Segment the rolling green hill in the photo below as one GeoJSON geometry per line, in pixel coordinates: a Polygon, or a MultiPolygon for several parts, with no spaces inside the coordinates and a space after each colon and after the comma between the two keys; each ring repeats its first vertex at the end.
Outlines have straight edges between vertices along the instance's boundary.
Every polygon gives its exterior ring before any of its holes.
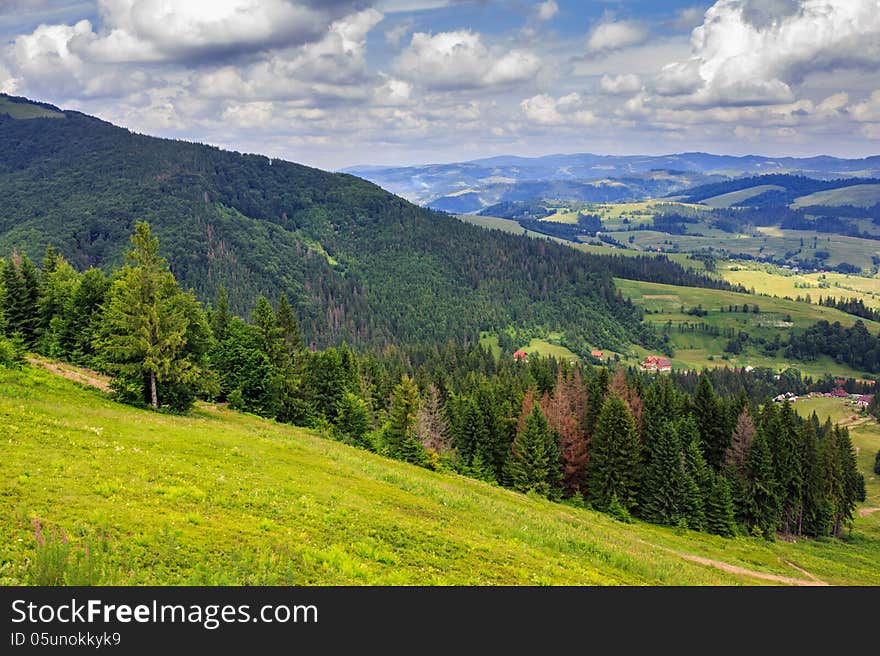
{"type": "Polygon", "coordinates": [[[590,256],[558,245],[497,232],[483,232],[452,217],[424,210],[353,175],[335,174],[267,157],[228,152],[210,146],[138,135],[85,115],[0,96],[4,107],[16,109],[0,115],[0,258],[17,248],[38,259],[49,242],[79,269],[119,265],[135,220],[149,220],[177,279],[204,301],[211,300],[222,283],[227,288],[233,311],[247,314],[260,293],[274,300],[286,292],[295,308],[309,343],[319,346],[342,343],[378,345],[475,339],[481,330],[545,325],[583,339],[628,343],[639,330],[639,312],[616,298],[608,270],[590,256]],[[19,119],[28,110],[35,116],[48,111],[64,117],[19,119]]]}
{"type": "MultiPolygon", "coordinates": [[[[676,351],[672,365],[685,368],[723,365],[740,366],[766,366],[776,369],[791,366],[814,376],[821,376],[827,372],[838,375],[855,375],[859,373],[828,358],[810,362],[787,361],[749,349],[740,354],[726,354],[723,349],[731,337],[724,335],[724,331],[744,332],[753,338],[762,338],[771,341],[777,336],[784,338],[794,329],[804,329],[822,320],[837,322],[846,327],[852,326],[859,318],[836,309],[792,300],[720,290],[676,286],[630,280],[616,279],[616,284],[623,294],[648,312],[647,319],[661,328],[671,322],[670,338],[676,351]],[[719,337],[699,330],[679,332],[678,326],[688,324],[704,324],[722,332],[719,337]],[[759,312],[727,311],[731,305],[741,309],[744,304],[752,308],[757,304],[759,312]],[[687,313],[699,306],[707,313],[703,317],[687,313]]],[[[880,324],[866,320],[862,321],[872,334],[880,332],[880,324]]]]}
{"type": "Polygon", "coordinates": [[[697,584],[880,584],[880,547],[875,524],[860,517],[850,539],[769,543],[751,538],[727,539],[640,523],[622,524],[602,514],[535,499],[452,474],[430,472],[349,447],[305,431],[203,404],[187,418],[163,415],[121,406],[100,393],[41,370],[0,371],[0,421],[4,427],[0,476],[6,482],[0,503],[0,585],[31,583],[37,567],[33,519],[39,520],[47,537],[55,526],[66,531],[73,554],[81,554],[88,542],[96,572],[90,581],[111,584],[697,584]]]}
{"type": "Polygon", "coordinates": [[[855,185],[843,188],[817,192],[796,198],[792,206],[797,208],[815,206],[843,206],[850,205],[858,207],[872,207],[880,203],[880,184],[865,184],[861,185],[855,185]]]}
{"type": "Polygon", "coordinates": [[[777,185],[758,185],[749,188],[718,195],[703,200],[702,203],[711,207],[725,208],[737,205],[745,204],[750,199],[769,191],[785,191],[784,187],[777,185]]]}

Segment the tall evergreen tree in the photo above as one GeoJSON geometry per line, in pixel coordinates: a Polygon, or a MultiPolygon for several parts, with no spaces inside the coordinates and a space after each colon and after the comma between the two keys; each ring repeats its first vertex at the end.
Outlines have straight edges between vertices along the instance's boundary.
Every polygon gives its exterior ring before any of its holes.
{"type": "Polygon", "coordinates": [[[232,316],[230,311],[228,294],[225,286],[221,284],[218,289],[216,300],[216,305],[211,314],[210,323],[213,335],[218,342],[222,342],[226,337],[226,331],[232,316]]]}
{"type": "Polygon", "coordinates": [[[716,471],[720,468],[729,445],[730,435],[727,431],[723,407],[706,372],[704,372],[694,394],[693,402],[694,406],[694,415],[698,425],[705,457],[707,461],[716,471]]]}
{"type": "Polygon", "coordinates": [[[275,315],[280,334],[287,351],[292,359],[302,348],[302,336],[299,323],[288,300],[286,295],[281,295],[275,315]]]}
{"type": "Polygon", "coordinates": [[[755,426],[747,407],[743,407],[738,415],[735,427],[732,434],[730,447],[727,450],[725,458],[725,464],[732,468],[740,477],[745,477],[745,464],[747,456],[756,432],[755,426]]]}
{"type": "Polygon", "coordinates": [[[554,467],[553,461],[557,456],[555,450],[548,449],[551,433],[549,425],[537,403],[525,421],[523,430],[519,431],[512,445],[509,468],[514,489],[523,492],[533,492],[545,497],[550,497],[555,483],[552,479],[554,467]]]}
{"type": "Polygon", "coordinates": [[[4,311],[7,336],[19,335],[26,345],[31,346],[35,343],[39,322],[39,281],[36,269],[27,255],[13,252],[12,256],[4,262],[2,273],[4,296],[2,300],[4,311]]]}
{"type": "Polygon", "coordinates": [[[126,256],[128,263],[118,274],[112,285],[104,310],[101,334],[96,339],[95,346],[105,364],[117,374],[117,382],[123,386],[120,391],[132,390],[141,394],[154,409],[161,405],[163,393],[172,404],[185,407],[191,403],[199,382],[208,333],[203,313],[192,294],[181,290],[163,258],[158,254],[158,240],[152,236],[147,222],[138,222],[131,240],[132,247],[126,256]]]}
{"type": "Polygon", "coordinates": [[[619,502],[629,511],[637,506],[640,485],[641,445],[634,420],[626,404],[617,396],[609,395],[601,409],[590,445],[590,457],[587,472],[588,501],[595,507],[602,510],[607,509],[613,495],[617,495],[619,502]]]}
{"type": "Polygon", "coordinates": [[[686,497],[689,492],[685,469],[683,451],[679,436],[672,422],[667,421],[653,438],[654,442],[651,459],[642,478],[642,491],[640,507],[640,515],[646,520],[661,524],[676,525],[686,516],[686,497]]]}
{"type": "Polygon", "coordinates": [[[759,432],[754,439],[746,461],[747,479],[747,498],[749,522],[753,528],[757,528],[766,539],[773,540],[778,527],[780,511],[780,506],[772,456],[767,439],[763,433],[759,432]]]}
{"type": "Polygon", "coordinates": [[[424,464],[424,452],[419,442],[416,434],[419,403],[419,394],[417,386],[409,376],[403,376],[399,384],[395,387],[391,401],[388,425],[385,431],[385,441],[390,456],[415,464],[424,464]]]}
{"type": "Polygon", "coordinates": [[[714,481],[710,495],[707,501],[706,514],[706,530],[711,533],[725,537],[732,537],[736,535],[736,523],[734,513],[734,506],[729,483],[723,475],[716,475],[714,481]]]}

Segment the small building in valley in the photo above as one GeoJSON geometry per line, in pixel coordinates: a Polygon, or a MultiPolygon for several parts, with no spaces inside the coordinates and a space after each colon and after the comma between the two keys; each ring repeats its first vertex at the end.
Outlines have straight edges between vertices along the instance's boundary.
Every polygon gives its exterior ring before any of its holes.
{"type": "Polygon", "coordinates": [[[642,369],[646,371],[665,372],[669,372],[673,369],[670,360],[663,356],[650,355],[646,357],[645,361],[641,365],[642,369]]]}
{"type": "Polygon", "coordinates": [[[514,352],[513,356],[515,361],[522,362],[526,362],[528,359],[528,353],[521,349],[514,352]]]}
{"type": "Polygon", "coordinates": [[[599,350],[591,350],[591,356],[598,359],[602,359],[603,357],[603,351],[599,350]]]}

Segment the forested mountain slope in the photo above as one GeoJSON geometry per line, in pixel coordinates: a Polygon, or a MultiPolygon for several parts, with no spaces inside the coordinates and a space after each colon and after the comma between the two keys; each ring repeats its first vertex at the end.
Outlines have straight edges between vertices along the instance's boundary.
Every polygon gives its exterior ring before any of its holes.
{"type": "Polygon", "coordinates": [[[610,347],[634,340],[642,332],[640,311],[619,297],[605,264],[563,246],[480,229],[415,206],[355,176],[329,173],[284,161],[220,150],[214,147],[139,135],[88,116],[2,95],[0,115],[0,254],[19,248],[37,258],[50,242],[77,268],[119,265],[135,220],[149,220],[176,277],[204,300],[211,300],[222,283],[228,290],[233,309],[242,313],[259,293],[275,299],[285,292],[294,305],[308,340],[318,345],[346,341],[354,344],[471,339],[480,331],[512,326],[563,331],[573,340],[610,347]]]}

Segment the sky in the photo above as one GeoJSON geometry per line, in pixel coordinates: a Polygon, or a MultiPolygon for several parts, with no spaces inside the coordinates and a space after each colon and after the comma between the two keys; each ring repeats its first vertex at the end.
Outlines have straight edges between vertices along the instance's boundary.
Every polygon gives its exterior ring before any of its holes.
{"type": "Polygon", "coordinates": [[[243,152],[255,152],[333,170],[355,165],[402,165],[462,161],[503,154],[530,156],[555,153],[646,154],[699,151],[729,154],[866,156],[880,153],[880,0],[668,0],[237,0],[0,0],[0,91],[82,111],[142,133],[204,142],[243,152]]]}

